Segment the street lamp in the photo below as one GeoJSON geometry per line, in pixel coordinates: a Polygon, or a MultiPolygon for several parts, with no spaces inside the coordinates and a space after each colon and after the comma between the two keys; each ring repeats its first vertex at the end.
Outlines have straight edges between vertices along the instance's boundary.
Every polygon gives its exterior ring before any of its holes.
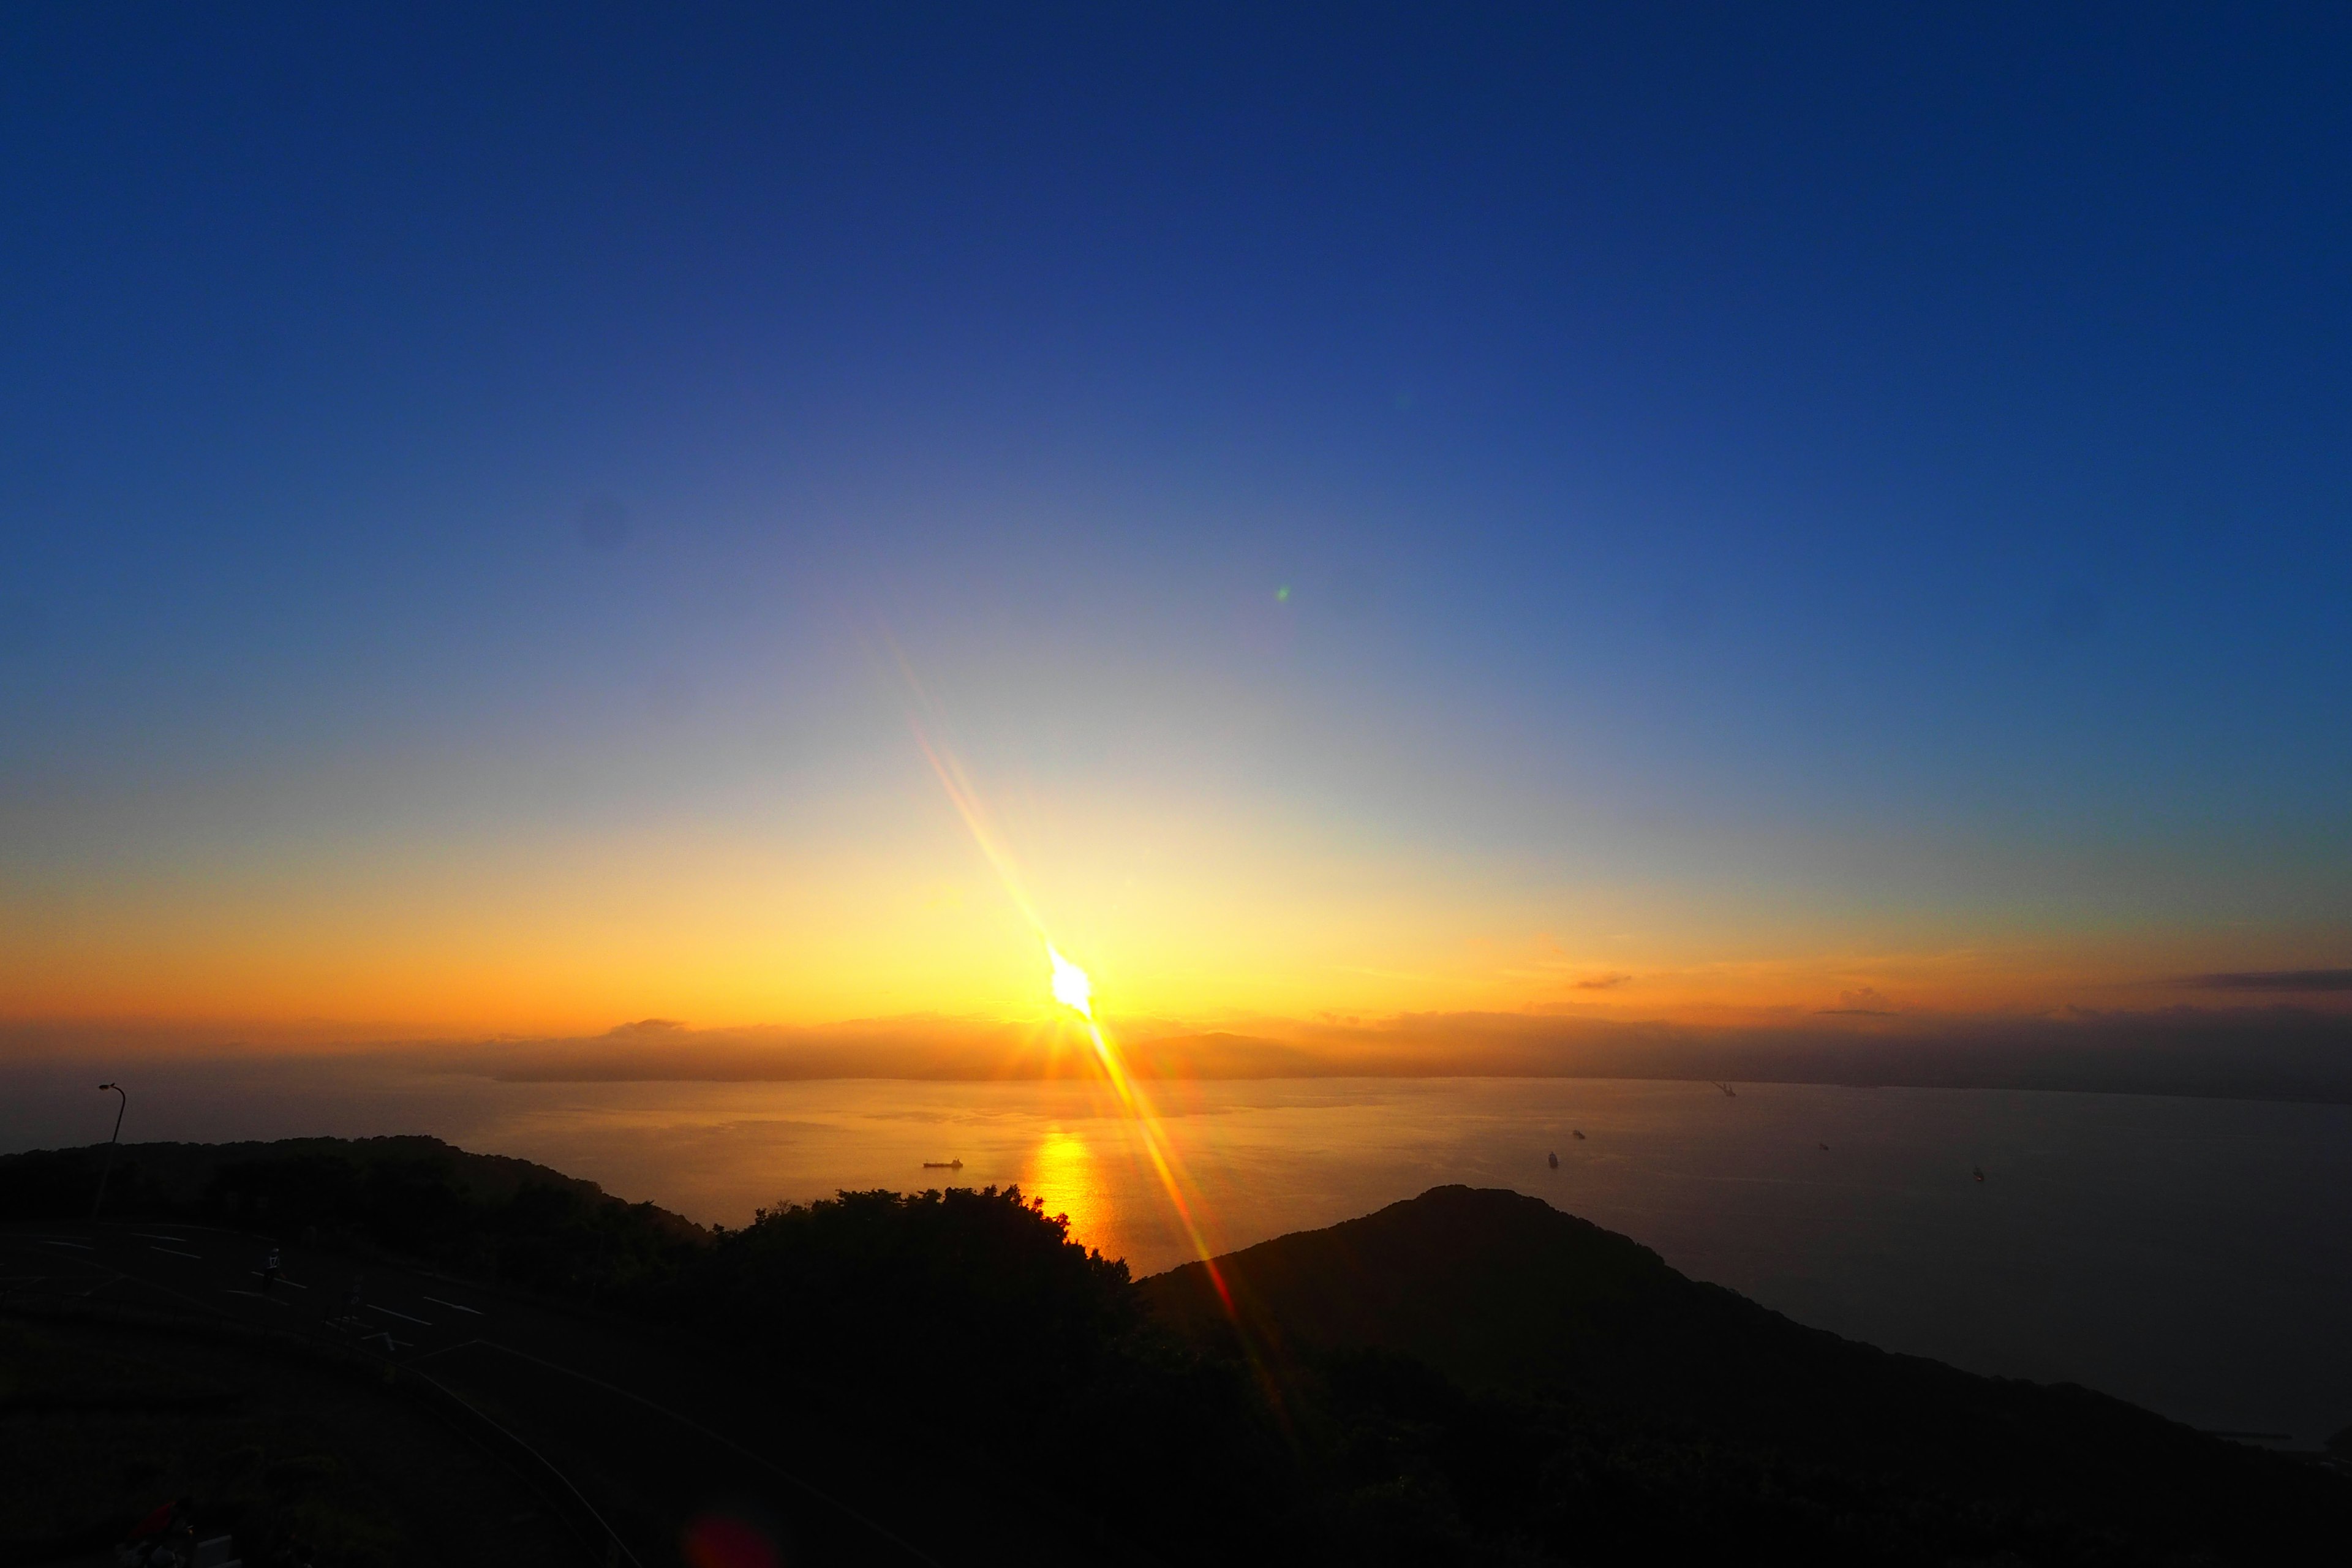
{"type": "Polygon", "coordinates": [[[117,1116],[105,1164],[102,1168],[101,1180],[91,1211],[91,1222],[96,1223],[110,1174],[110,1168],[119,1139],[122,1118],[127,1110],[127,1092],[118,1083],[109,1082],[98,1086],[100,1091],[111,1090],[120,1096],[117,1116]]]}

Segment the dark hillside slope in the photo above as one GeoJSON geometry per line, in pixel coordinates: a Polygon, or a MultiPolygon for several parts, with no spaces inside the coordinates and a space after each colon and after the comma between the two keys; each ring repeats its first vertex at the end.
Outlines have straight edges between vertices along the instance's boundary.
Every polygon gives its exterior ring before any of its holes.
{"type": "Polygon", "coordinates": [[[1192,1264],[1139,1283],[1159,1319],[1203,1346],[1246,1346],[1281,1379],[1371,1352],[1425,1363],[1466,1391],[1539,1396],[1614,1432],[1737,1451],[1850,1477],[1861,1488],[1916,1489],[1958,1511],[2066,1521],[2057,1535],[2115,1542],[2122,1561],[2286,1561],[2352,1548],[2352,1486],[2337,1476],[2196,1433],[2126,1403],[2084,1390],[1973,1376],[1932,1361],[1892,1354],[1799,1325],[1727,1289],[1689,1280],[1641,1245],[1518,1194],[1452,1186],[1323,1230],[1284,1237],[1219,1259],[1240,1324],[1226,1316],[1203,1265],[1192,1264]]]}
{"type": "MultiPolygon", "coordinates": [[[[320,1138],[221,1144],[153,1143],[122,1145],[115,1153],[103,1203],[106,1217],[214,1225],[313,1244],[377,1248],[473,1276],[598,1299],[669,1274],[678,1258],[708,1244],[709,1234],[690,1221],[648,1203],[627,1204],[591,1183],[520,1159],[468,1152],[429,1136],[320,1138]]],[[[87,1218],[107,1160],[106,1145],[0,1156],[0,1221],[87,1218]]]]}

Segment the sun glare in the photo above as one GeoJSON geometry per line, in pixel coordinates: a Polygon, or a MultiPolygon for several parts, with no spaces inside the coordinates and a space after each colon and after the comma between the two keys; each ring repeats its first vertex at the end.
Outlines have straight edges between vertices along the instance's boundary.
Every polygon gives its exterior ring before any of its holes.
{"type": "MultiPolygon", "coordinates": [[[[1176,1215],[1228,1313],[1233,1310],[1231,1299],[1187,1194],[1188,1184],[1181,1173],[1175,1149],[1171,1145],[1144,1090],[1130,1077],[1119,1053],[1092,1013],[1092,984],[1086,972],[1069,962],[1052,943],[1044,922],[1024,892],[1012,858],[990,829],[982,805],[955,755],[929,740],[919,721],[909,718],[916,740],[982,852],[997,873],[1010,899],[1043,943],[1051,965],[1051,992],[1055,999],[1084,1019],[1102,1077],[1115,1093],[1176,1215]]],[[[922,689],[908,670],[908,680],[919,699],[922,689]]]]}
{"type": "Polygon", "coordinates": [[[1091,984],[1086,973],[1067,960],[1049,942],[1045,947],[1052,965],[1051,989],[1055,999],[1091,1022],[1091,984]]]}

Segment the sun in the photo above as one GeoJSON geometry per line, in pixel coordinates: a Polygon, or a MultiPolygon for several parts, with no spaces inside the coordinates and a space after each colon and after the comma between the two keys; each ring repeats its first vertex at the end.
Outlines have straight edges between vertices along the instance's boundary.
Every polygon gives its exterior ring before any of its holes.
{"type": "Polygon", "coordinates": [[[1045,948],[1052,966],[1051,990],[1055,1000],[1091,1022],[1091,984],[1086,972],[1072,963],[1048,942],[1045,948]]]}

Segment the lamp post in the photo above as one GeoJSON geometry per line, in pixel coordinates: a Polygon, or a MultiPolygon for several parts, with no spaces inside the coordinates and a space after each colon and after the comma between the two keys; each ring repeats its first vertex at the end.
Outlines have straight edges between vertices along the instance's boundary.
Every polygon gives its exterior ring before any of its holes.
{"type": "Polygon", "coordinates": [[[110,1142],[108,1155],[102,1170],[100,1184],[94,1200],[90,1217],[92,1223],[96,1223],[110,1174],[110,1168],[119,1139],[122,1119],[127,1110],[127,1092],[118,1083],[109,1082],[98,1086],[101,1091],[111,1090],[120,1096],[117,1118],[110,1142]]]}

